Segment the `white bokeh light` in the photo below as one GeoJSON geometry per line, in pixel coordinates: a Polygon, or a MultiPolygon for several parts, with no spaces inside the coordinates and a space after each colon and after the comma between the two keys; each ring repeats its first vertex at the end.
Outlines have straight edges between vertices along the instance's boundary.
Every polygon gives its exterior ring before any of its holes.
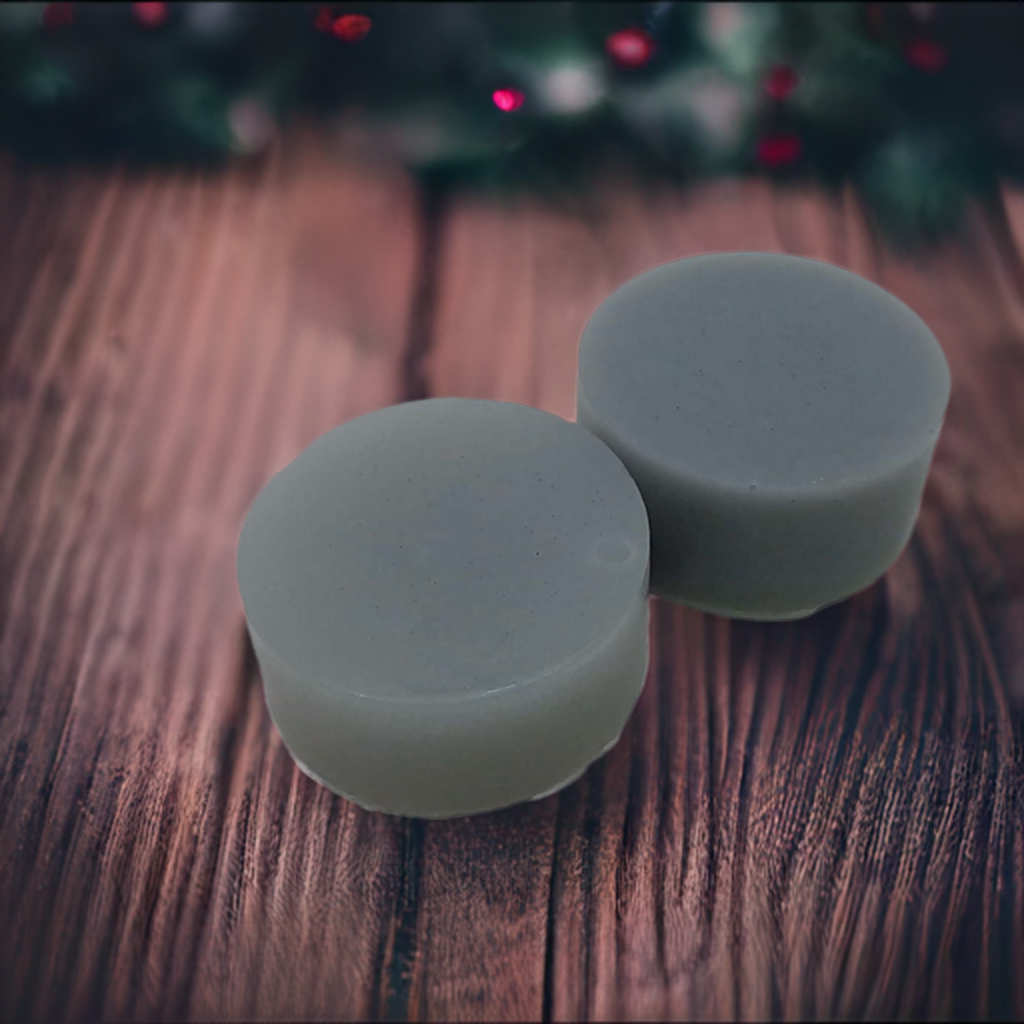
{"type": "Polygon", "coordinates": [[[560,67],[547,73],[541,80],[538,87],[539,97],[544,107],[553,113],[576,114],[592,109],[604,99],[607,90],[602,76],[595,66],[584,64],[571,64],[560,67]]]}

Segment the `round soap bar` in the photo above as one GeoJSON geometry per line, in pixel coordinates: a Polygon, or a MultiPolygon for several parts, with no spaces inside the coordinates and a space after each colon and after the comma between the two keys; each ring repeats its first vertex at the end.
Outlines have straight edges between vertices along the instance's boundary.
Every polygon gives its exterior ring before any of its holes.
{"type": "Polygon", "coordinates": [[[890,293],[855,274],[820,261],[768,252],[708,254],[664,264],[628,282],[603,302],[586,325],[578,354],[577,420],[616,451],[640,487],[650,516],[652,592],[680,604],[732,617],[766,620],[802,618],[871,584],[896,560],[912,533],[950,393],[950,375],[941,348],[922,320],[890,293]]]}
{"type": "Polygon", "coordinates": [[[322,436],[268,482],[247,513],[237,551],[238,582],[272,717],[299,767],[320,783],[366,808],[417,817],[450,817],[482,812],[545,795],[569,783],[617,740],[643,686],[648,658],[649,527],[643,502],[633,481],[613,451],[581,427],[535,408],[495,401],[439,398],[392,406],[352,420],[322,436]]]}

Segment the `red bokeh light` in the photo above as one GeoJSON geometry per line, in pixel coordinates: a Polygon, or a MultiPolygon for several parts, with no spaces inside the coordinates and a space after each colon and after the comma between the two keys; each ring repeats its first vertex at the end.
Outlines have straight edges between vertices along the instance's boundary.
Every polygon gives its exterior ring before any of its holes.
{"type": "Polygon", "coordinates": [[[169,4],[164,2],[137,2],[132,4],[135,20],[144,27],[158,27],[167,21],[169,14],[169,4]]]}
{"type": "Polygon", "coordinates": [[[615,32],[606,39],[606,50],[613,61],[620,67],[637,68],[645,66],[652,58],[656,48],[655,39],[643,29],[633,27],[615,32]]]}
{"type": "Polygon", "coordinates": [[[43,23],[46,28],[58,28],[72,24],[74,20],[73,4],[69,2],[47,3],[43,13],[43,23]]]}
{"type": "Polygon", "coordinates": [[[520,108],[525,100],[524,94],[520,91],[512,89],[497,89],[492,94],[492,101],[499,109],[505,112],[511,112],[520,108]]]}
{"type": "Polygon", "coordinates": [[[909,64],[919,71],[929,74],[939,73],[947,64],[947,55],[945,50],[940,44],[925,38],[916,38],[909,41],[906,45],[904,55],[909,64]]]}
{"type": "Polygon", "coordinates": [[[355,14],[348,14],[340,17],[333,22],[332,30],[335,36],[345,42],[357,42],[363,39],[371,30],[372,22],[368,16],[355,14]]]}
{"type": "Polygon", "coordinates": [[[760,140],[757,149],[757,157],[759,162],[770,168],[777,168],[792,164],[798,160],[803,150],[801,139],[795,134],[778,135],[768,136],[760,140]]]}
{"type": "Polygon", "coordinates": [[[798,77],[792,69],[784,65],[777,65],[771,69],[765,83],[766,91],[771,98],[780,101],[784,100],[792,94],[798,82],[798,77]]]}

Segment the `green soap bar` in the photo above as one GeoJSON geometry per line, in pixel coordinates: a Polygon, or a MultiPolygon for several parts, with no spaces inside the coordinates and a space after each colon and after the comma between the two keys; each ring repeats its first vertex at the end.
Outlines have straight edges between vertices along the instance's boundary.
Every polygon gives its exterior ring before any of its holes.
{"type": "Polygon", "coordinates": [[[247,513],[237,551],[238,582],[272,717],[295,760],[312,778],[367,808],[417,817],[450,817],[482,812],[545,795],[570,782],[617,740],[643,686],[648,658],[649,527],[640,493],[617,456],[587,430],[541,410],[505,402],[440,398],[388,407],[350,421],[322,436],[268,482],[247,513]]]}
{"type": "Polygon", "coordinates": [[[587,323],[579,347],[576,419],[617,452],[639,486],[648,510],[651,530],[651,584],[653,593],[690,607],[739,618],[767,620],[801,618],[867,587],[891,567],[911,536],[950,395],[950,372],[938,342],[923,321],[892,294],[855,274],[818,260],[771,253],[742,252],[709,254],[671,262],[636,277],[605,299],[587,323]]]}

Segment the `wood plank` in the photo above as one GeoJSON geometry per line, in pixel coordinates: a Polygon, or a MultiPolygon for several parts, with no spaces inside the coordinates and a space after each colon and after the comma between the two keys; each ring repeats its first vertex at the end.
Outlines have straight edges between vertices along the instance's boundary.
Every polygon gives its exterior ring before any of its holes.
{"type": "Polygon", "coordinates": [[[422,204],[406,179],[332,164],[309,139],[228,176],[36,174],[0,167],[0,512],[0,864],[0,1018],[647,1019],[1024,1016],[1024,809],[1019,734],[1024,698],[1024,359],[1024,204],[1012,189],[951,245],[913,261],[897,259],[875,239],[852,198],[771,189],[762,182],[716,182],[687,194],[610,184],[586,214],[441,196],[422,204]],[[802,623],[739,623],[653,602],[651,673],[622,742],[569,789],[543,801],[456,822],[413,822],[362,812],[298,774],[267,717],[234,583],[234,542],[247,505],[268,476],[332,424],[404,397],[450,394],[524,401],[572,417],[576,343],[588,314],[611,289],[652,264],[693,253],[744,248],[799,252],[848,266],[892,289],[932,325],[953,367],[954,397],[914,541],[886,577],[867,591],[802,623]]]}
{"type": "Polygon", "coordinates": [[[244,635],[234,570],[234,545],[246,508],[266,479],[325,429],[402,396],[402,361],[419,247],[416,196],[406,179],[339,170],[308,145],[297,158],[218,177],[167,175],[4,179],[8,210],[25,191],[42,194],[29,215],[48,240],[34,246],[32,224],[6,237],[5,266],[25,261],[23,298],[4,290],[12,331],[5,353],[0,484],[3,488],[2,775],[0,859],[8,867],[0,895],[1,1018],[297,1015],[366,1014],[395,895],[395,824],[361,814],[300,776],[272,730],[244,635]],[[57,190],[59,213],[46,206],[57,190]]]}

